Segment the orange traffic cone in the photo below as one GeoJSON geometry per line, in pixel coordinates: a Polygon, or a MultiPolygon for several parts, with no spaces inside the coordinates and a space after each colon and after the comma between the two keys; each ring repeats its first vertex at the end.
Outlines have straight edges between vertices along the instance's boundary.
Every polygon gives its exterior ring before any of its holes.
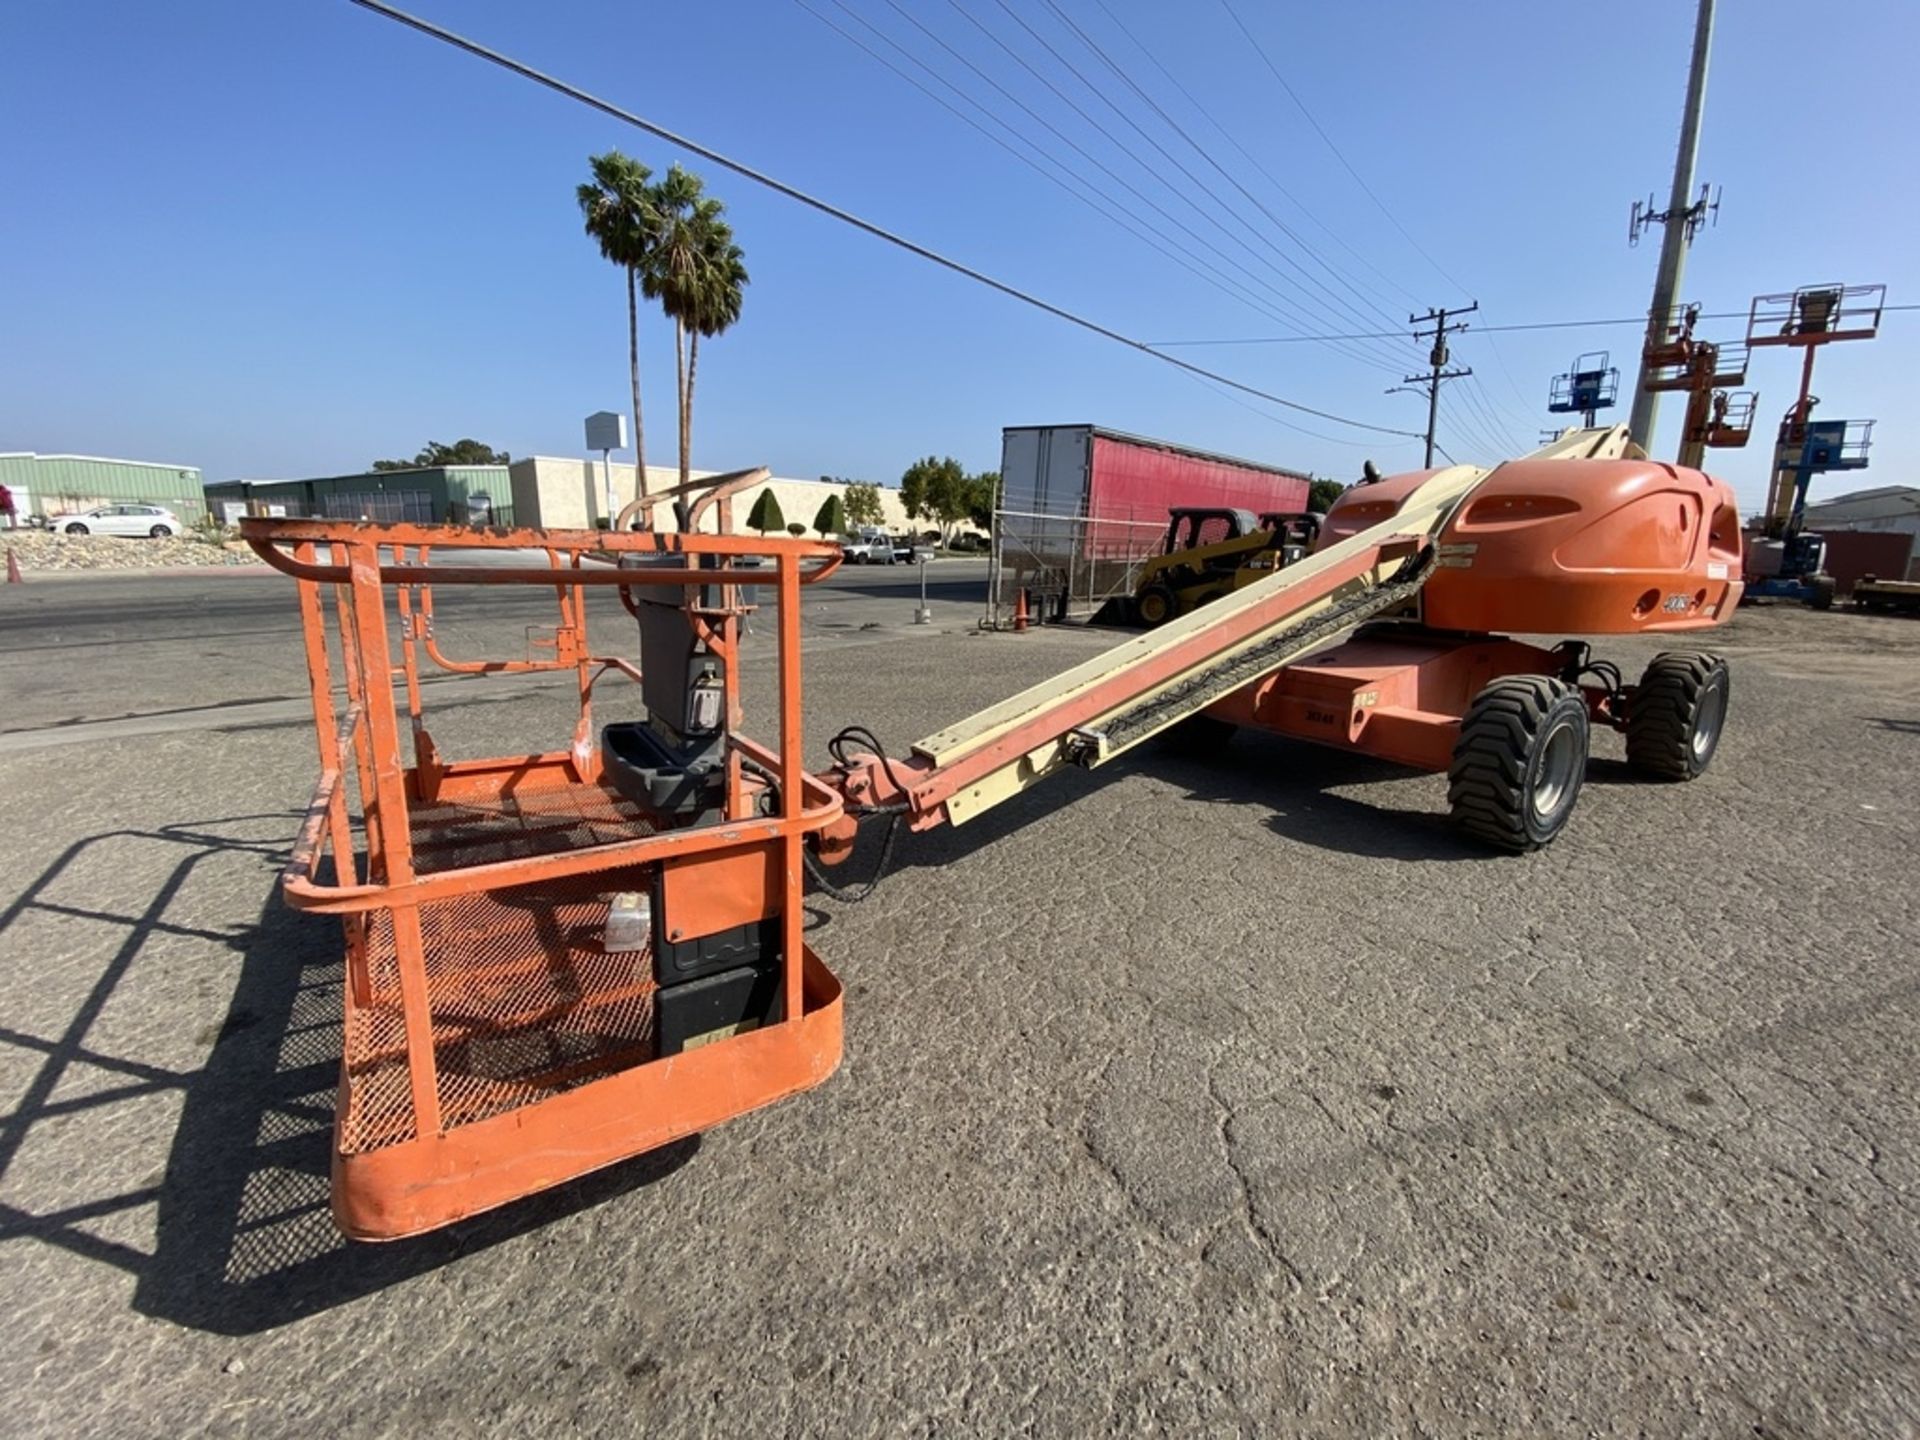
{"type": "Polygon", "coordinates": [[[1025,632],[1028,628],[1029,621],[1027,591],[1024,587],[1017,591],[1013,622],[1013,629],[1016,633],[1025,632]]]}
{"type": "Polygon", "coordinates": [[[9,546],[6,552],[6,582],[12,584],[23,583],[23,576],[13,548],[9,546]]]}

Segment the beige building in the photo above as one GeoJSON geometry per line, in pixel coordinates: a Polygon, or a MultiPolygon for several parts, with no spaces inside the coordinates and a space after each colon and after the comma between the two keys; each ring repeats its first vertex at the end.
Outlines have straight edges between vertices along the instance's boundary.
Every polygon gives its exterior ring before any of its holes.
{"type": "MultiPolygon", "coordinates": [[[[591,528],[608,514],[607,477],[599,460],[536,456],[513,462],[509,468],[513,524],[517,526],[551,528],[591,528]]],[[[734,498],[735,527],[744,531],[749,513],[763,490],[772,489],[786,522],[811,525],[829,495],[844,494],[844,484],[776,477],[761,485],[751,486],[734,498]]],[[[883,512],[882,527],[891,532],[905,532],[911,527],[897,489],[879,489],[883,512]]],[[[617,463],[610,466],[614,513],[635,497],[635,466],[617,463]]],[[[649,492],[656,493],[679,484],[677,467],[647,466],[649,492]]],[[[657,529],[677,529],[669,504],[664,502],[655,511],[657,529]]],[[[722,472],[694,470],[691,474],[697,479],[722,472]]],[[[916,522],[912,528],[930,528],[926,522],[916,522]]]]}

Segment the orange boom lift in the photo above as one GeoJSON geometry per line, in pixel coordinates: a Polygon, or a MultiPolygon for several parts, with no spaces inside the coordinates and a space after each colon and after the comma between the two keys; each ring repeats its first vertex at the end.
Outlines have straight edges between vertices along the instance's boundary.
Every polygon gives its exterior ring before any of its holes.
{"type": "Polygon", "coordinates": [[[821,1082],[841,1055],[841,988],[802,936],[803,871],[846,859],[863,817],[897,828],[963,823],[1062,767],[1094,767],[1174,725],[1256,726],[1449,774],[1451,810],[1470,835],[1517,852],[1550,843],[1572,816],[1595,723],[1624,730],[1630,764],[1650,779],[1694,779],[1710,762],[1726,717],[1729,674],[1717,657],[1689,650],[1658,655],[1635,686],[1579,639],[1542,649],[1507,632],[1589,635],[1702,630],[1729,617],[1740,595],[1741,541],[1732,491],[1697,471],[1645,460],[1618,427],[1570,432],[1532,456],[1487,470],[1455,465],[1354,487],[1333,507],[1314,553],[893,755],[857,727],[832,738],[827,771],[806,770],[801,736],[798,595],[839,563],[829,545],[731,536],[727,496],[765,471],[725,477],[684,517],[688,533],[518,531],[272,520],[242,522],[252,547],[298,581],[323,772],[282,884],[291,905],[344,917],[347,955],[345,1040],[334,1162],[336,1220],[355,1238],[388,1239],[437,1227],[695,1132],[821,1082]],[[444,758],[424,725],[421,659],[454,671],[574,673],[580,718],[565,750],[466,762],[444,758]],[[539,585],[559,604],[549,655],[513,661],[454,661],[437,646],[430,585],[539,585]],[[741,585],[767,585],[768,572],[739,564],[745,551],[771,556],[778,613],[778,743],[766,747],[743,734],[738,682],[741,585]],[[587,641],[586,595],[611,588],[639,624],[641,663],[594,654],[587,641]],[[593,728],[594,685],[614,672],[639,684],[647,718],[593,728]],[[545,564],[432,563],[442,549],[539,552],[545,564]],[[716,503],[721,535],[691,533],[716,503]],[[345,681],[345,708],[335,711],[334,666],[345,681]]]}

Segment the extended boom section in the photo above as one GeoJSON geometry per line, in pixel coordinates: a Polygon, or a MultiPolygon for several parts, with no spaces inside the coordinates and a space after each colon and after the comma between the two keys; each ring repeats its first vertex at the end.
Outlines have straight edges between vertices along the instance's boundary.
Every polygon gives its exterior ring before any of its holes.
{"type": "MultiPolygon", "coordinates": [[[[1489,473],[1474,466],[1457,466],[1429,473],[1391,517],[1237,592],[1101,654],[913,745],[910,759],[856,756],[825,776],[857,809],[906,807],[913,828],[966,821],[1068,765],[1097,766],[1311,651],[1327,646],[1367,620],[1412,601],[1433,558],[1434,538],[1455,506],[1489,473]]],[[[852,815],[820,837],[823,857],[832,859],[851,839],[852,815]]]]}

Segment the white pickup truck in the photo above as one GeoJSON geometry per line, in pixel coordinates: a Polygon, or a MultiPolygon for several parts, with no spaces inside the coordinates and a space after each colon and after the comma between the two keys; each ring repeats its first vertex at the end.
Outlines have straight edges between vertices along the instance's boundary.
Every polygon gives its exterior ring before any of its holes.
{"type": "Polygon", "coordinates": [[[898,551],[892,538],[879,531],[847,534],[841,537],[840,543],[846,562],[850,564],[895,564],[898,551]]]}

